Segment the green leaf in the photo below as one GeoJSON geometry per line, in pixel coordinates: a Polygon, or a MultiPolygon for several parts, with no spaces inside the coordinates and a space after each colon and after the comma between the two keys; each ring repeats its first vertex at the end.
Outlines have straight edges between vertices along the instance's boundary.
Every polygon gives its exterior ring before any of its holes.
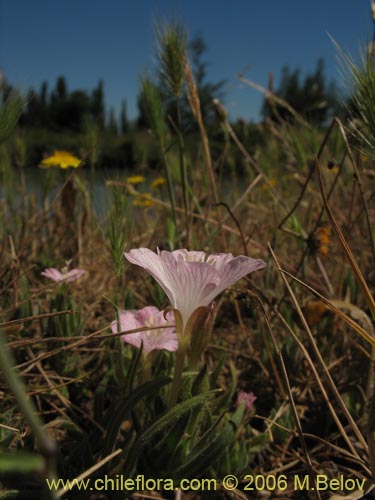
{"type": "Polygon", "coordinates": [[[211,466],[212,462],[217,460],[233,442],[236,427],[232,421],[228,421],[225,425],[223,430],[218,432],[218,435],[204,447],[202,447],[200,441],[198,444],[191,452],[185,462],[181,467],[174,471],[174,475],[180,478],[191,477],[195,477],[198,475],[202,475],[207,468],[211,466]]]}
{"type": "Polygon", "coordinates": [[[142,344],[140,349],[136,349],[133,356],[129,371],[127,375],[127,378],[126,393],[130,393],[134,386],[135,377],[137,372],[138,367],[140,363],[141,357],[143,350],[143,344],[142,344]]]}
{"type": "Polygon", "coordinates": [[[227,391],[217,400],[217,404],[216,408],[225,410],[224,409],[228,408],[229,405],[232,399],[236,389],[237,385],[237,378],[238,380],[236,369],[233,363],[231,362],[230,361],[231,383],[227,391]]]}
{"type": "Polygon", "coordinates": [[[107,435],[103,452],[103,456],[110,454],[114,448],[119,429],[123,421],[127,419],[134,408],[141,400],[151,395],[153,395],[162,387],[172,380],[168,377],[160,377],[152,381],[147,382],[130,393],[119,405],[113,413],[108,424],[107,435]]]}
{"type": "Polygon", "coordinates": [[[166,223],[167,221],[167,233],[168,243],[170,247],[171,250],[173,250],[175,246],[176,230],[176,226],[174,222],[171,218],[168,217],[166,223]]]}
{"type": "MultiPolygon", "coordinates": [[[[194,472],[202,472],[211,466],[214,461],[234,442],[237,430],[239,429],[243,419],[244,411],[244,405],[241,405],[224,425],[224,431],[219,428],[220,423],[225,414],[218,418],[212,427],[202,437],[191,451],[187,460],[181,469],[184,473],[194,475],[194,472]]],[[[185,477],[179,469],[178,470],[179,477],[185,477]]]]}
{"type": "Polygon", "coordinates": [[[211,388],[213,388],[217,385],[217,381],[226,358],[225,354],[223,354],[220,358],[218,362],[216,363],[215,367],[210,376],[210,382],[211,388]]]}
{"type": "Polygon", "coordinates": [[[155,444],[153,441],[152,448],[149,454],[144,454],[144,458],[142,455],[142,467],[144,463],[148,467],[153,475],[156,472],[159,477],[163,470],[164,471],[169,471],[168,463],[172,463],[174,466],[181,462],[181,454],[183,454],[183,448],[180,444],[183,439],[186,435],[187,431],[187,426],[190,420],[190,415],[188,412],[184,417],[178,420],[173,427],[164,434],[163,439],[155,444]]]}
{"type": "MultiPolygon", "coordinates": [[[[206,427],[207,429],[207,421],[211,420],[207,418],[208,416],[209,410],[202,412],[200,408],[196,408],[191,415],[187,433],[192,436],[192,443],[194,443],[194,435],[198,435],[200,433],[200,429],[206,427]]],[[[208,366],[204,365],[194,380],[192,386],[192,395],[194,396],[202,393],[206,393],[209,391],[210,387],[209,379],[207,373],[207,367],[208,366]]]]}
{"type": "Polygon", "coordinates": [[[199,394],[205,392],[209,391],[210,387],[209,386],[209,382],[207,372],[207,365],[205,364],[200,371],[194,380],[192,387],[192,395],[194,396],[199,394]]]}
{"type": "Polygon", "coordinates": [[[139,459],[144,450],[153,440],[157,436],[167,429],[172,427],[188,413],[205,402],[212,396],[212,392],[205,394],[201,394],[179,404],[174,407],[164,415],[158,419],[146,430],[137,438],[128,454],[128,458],[123,476],[130,478],[132,475],[139,459]]]}
{"type": "Polygon", "coordinates": [[[25,490],[21,491],[15,490],[10,490],[0,493],[0,500],[39,500],[42,498],[42,494],[41,490],[37,489],[35,490],[25,490]]]}
{"type": "Polygon", "coordinates": [[[44,465],[44,461],[41,456],[29,453],[22,452],[22,453],[13,454],[9,453],[0,453],[0,476],[4,476],[6,474],[32,474],[43,471],[44,465]]]}

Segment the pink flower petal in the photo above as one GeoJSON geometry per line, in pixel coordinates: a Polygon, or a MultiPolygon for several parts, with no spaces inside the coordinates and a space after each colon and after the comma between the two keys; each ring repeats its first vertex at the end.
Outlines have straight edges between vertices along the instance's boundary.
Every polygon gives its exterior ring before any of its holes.
{"type": "Polygon", "coordinates": [[[56,282],[60,282],[62,279],[62,275],[60,271],[59,271],[55,268],[47,268],[40,274],[56,282]]]}
{"type": "Polygon", "coordinates": [[[152,251],[146,248],[140,248],[138,249],[133,249],[126,253],[125,251],[125,256],[128,261],[139,266],[143,268],[160,284],[170,300],[171,300],[172,292],[168,287],[168,281],[165,267],[161,260],[159,255],[152,251]]]}
{"type": "Polygon", "coordinates": [[[237,396],[237,400],[236,404],[237,408],[241,403],[245,402],[245,410],[248,411],[252,408],[253,404],[257,398],[252,392],[239,391],[237,396]]]}
{"type": "MultiPolygon", "coordinates": [[[[138,311],[121,311],[119,315],[120,327],[120,332],[125,332],[139,328],[160,326],[159,329],[146,330],[128,334],[122,336],[124,341],[138,348],[140,348],[143,341],[143,351],[145,355],[154,350],[164,350],[173,351],[177,350],[178,344],[177,337],[174,331],[174,327],[168,327],[169,322],[173,320],[173,313],[167,313],[168,322],[164,317],[163,312],[152,306],[148,306],[138,311]]],[[[118,322],[114,320],[111,324],[111,328],[114,333],[118,333],[118,322]]]]}
{"type": "Polygon", "coordinates": [[[83,275],[87,271],[80,269],[73,269],[69,271],[64,275],[63,276],[63,280],[67,282],[70,282],[74,281],[83,275]]]}
{"type": "Polygon", "coordinates": [[[171,303],[172,307],[178,309],[181,314],[185,326],[191,314],[199,307],[209,305],[216,296],[239,279],[256,270],[265,267],[263,260],[242,256],[235,257],[231,254],[215,254],[208,256],[207,260],[204,252],[181,249],[172,252],[164,251],[156,253],[146,248],[132,249],[124,255],[128,261],[143,268],[152,275],[166,293],[171,303]]]}
{"type": "Polygon", "coordinates": [[[118,321],[116,320],[111,323],[111,328],[113,333],[117,333],[124,332],[128,330],[133,330],[141,327],[135,317],[136,311],[120,311],[119,317],[120,329],[119,331],[118,326],[118,321]]]}
{"type": "Polygon", "coordinates": [[[58,269],[54,268],[47,268],[40,274],[56,282],[70,282],[74,281],[84,274],[85,274],[86,270],[77,269],[73,269],[67,272],[60,272],[58,269]]]}

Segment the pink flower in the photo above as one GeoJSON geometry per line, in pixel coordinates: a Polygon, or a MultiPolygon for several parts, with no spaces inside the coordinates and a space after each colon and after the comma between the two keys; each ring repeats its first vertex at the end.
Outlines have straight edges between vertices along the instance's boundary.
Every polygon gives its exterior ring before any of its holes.
{"type": "Polygon", "coordinates": [[[56,282],[70,282],[74,281],[83,275],[87,271],[80,269],[73,269],[69,271],[65,267],[61,272],[55,268],[47,268],[40,274],[56,282]]]}
{"type": "Polygon", "coordinates": [[[254,402],[257,398],[252,392],[239,391],[237,397],[236,407],[240,406],[241,403],[245,402],[245,411],[249,411],[252,407],[254,402]]]}
{"type": "Polygon", "coordinates": [[[238,280],[251,272],[265,267],[263,260],[242,256],[235,257],[231,254],[213,254],[206,257],[206,253],[199,251],[189,251],[182,249],[171,252],[158,250],[156,253],[146,248],[140,248],[131,250],[124,254],[128,261],[143,268],[152,275],[166,293],[173,308],[180,312],[184,328],[193,312],[200,307],[208,306],[218,294],[238,280]]]}
{"type": "MultiPolygon", "coordinates": [[[[164,317],[163,311],[159,311],[156,307],[148,306],[140,310],[136,311],[121,311],[119,315],[120,327],[120,332],[124,332],[144,327],[151,327],[160,326],[160,329],[146,330],[134,333],[127,334],[122,337],[124,341],[138,348],[140,348],[143,341],[143,353],[146,355],[154,350],[161,350],[176,351],[178,346],[177,336],[174,331],[174,327],[168,327],[170,320],[172,323],[174,319],[172,311],[166,314],[167,320],[164,317]]],[[[112,321],[111,328],[113,333],[118,333],[118,321],[112,321]]]]}

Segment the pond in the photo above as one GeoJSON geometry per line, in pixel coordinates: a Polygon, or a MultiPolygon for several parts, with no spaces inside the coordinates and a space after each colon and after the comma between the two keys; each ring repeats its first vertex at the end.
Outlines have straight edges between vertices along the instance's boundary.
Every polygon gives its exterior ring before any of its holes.
{"type": "MultiPolygon", "coordinates": [[[[110,181],[124,181],[130,177],[143,177],[141,182],[135,183],[134,188],[141,193],[150,193],[157,198],[168,201],[167,185],[162,185],[153,190],[151,184],[156,178],[160,178],[160,174],[154,172],[142,174],[129,170],[116,168],[92,170],[88,169],[72,170],[74,169],[63,170],[55,168],[46,169],[34,168],[28,168],[21,171],[15,169],[2,176],[0,187],[0,198],[5,198],[7,205],[15,207],[27,196],[35,205],[39,209],[52,201],[69,176],[73,174],[76,178],[76,184],[82,187],[89,195],[92,207],[99,217],[104,216],[109,206],[110,187],[106,183],[110,181]]],[[[244,184],[233,183],[228,179],[223,182],[222,189],[222,200],[230,204],[240,195],[244,184]]],[[[139,198],[139,206],[145,198],[139,198]]],[[[134,197],[135,204],[137,205],[136,197],[134,197]]]]}
{"type": "MultiPolygon", "coordinates": [[[[109,169],[98,169],[91,172],[89,169],[77,171],[72,169],[65,170],[53,169],[44,170],[39,168],[26,168],[22,172],[16,171],[11,171],[8,175],[4,176],[0,185],[0,198],[5,198],[8,205],[17,206],[23,198],[29,197],[38,209],[47,203],[51,202],[72,173],[75,177],[76,186],[81,187],[88,193],[92,207],[99,217],[104,216],[109,204],[110,188],[105,184],[111,180],[123,181],[130,176],[134,176],[134,171],[113,168],[109,169]]],[[[141,192],[149,192],[150,184],[154,178],[146,179],[134,188],[141,192]]]]}

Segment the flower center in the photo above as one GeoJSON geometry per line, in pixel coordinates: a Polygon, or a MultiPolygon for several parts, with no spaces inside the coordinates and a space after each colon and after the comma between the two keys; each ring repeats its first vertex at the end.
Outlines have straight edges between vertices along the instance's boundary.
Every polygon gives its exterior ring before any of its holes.
{"type": "Polygon", "coordinates": [[[204,262],[204,260],[198,256],[196,255],[186,255],[185,260],[187,262],[204,262]]]}
{"type": "Polygon", "coordinates": [[[164,328],[165,328],[164,324],[163,327],[155,322],[155,317],[151,316],[144,322],[144,326],[154,328],[152,327],[160,326],[160,329],[146,330],[142,333],[145,334],[147,338],[149,338],[153,336],[160,336],[162,333],[164,328]]]}

